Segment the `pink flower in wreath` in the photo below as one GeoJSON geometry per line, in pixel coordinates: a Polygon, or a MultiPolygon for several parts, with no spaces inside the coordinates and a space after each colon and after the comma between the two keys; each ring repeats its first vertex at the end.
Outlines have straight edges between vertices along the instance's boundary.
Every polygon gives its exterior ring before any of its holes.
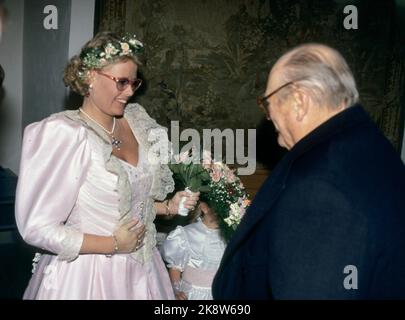
{"type": "Polygon", "coordinates": [[[115,55],[116,54],[118,50],[110,43],[108,43],[104,50],[105,54],[107,59],[110,59],[111,57],[111,55],[115,55]]]}

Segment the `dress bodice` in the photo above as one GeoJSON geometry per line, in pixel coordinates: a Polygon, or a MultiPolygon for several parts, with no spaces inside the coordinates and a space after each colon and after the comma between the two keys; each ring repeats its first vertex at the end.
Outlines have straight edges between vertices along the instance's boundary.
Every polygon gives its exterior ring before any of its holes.
{"type": "Polygon", "coordinates": [[[148,194],[149,194],[152,186],[152,178],[153,174],[151,173],[150,168],[147,161],[147,158],[144,153],[144,149],[141,144],[139,144],[138,153],[138,162],[136,166],[132,165],[125,161],[120,159],[120,161],[128,175],[128,179],[131,185],[132,197],[131,216],[139,218],[143,223],[145,215],[145,206],[148,194]]]}

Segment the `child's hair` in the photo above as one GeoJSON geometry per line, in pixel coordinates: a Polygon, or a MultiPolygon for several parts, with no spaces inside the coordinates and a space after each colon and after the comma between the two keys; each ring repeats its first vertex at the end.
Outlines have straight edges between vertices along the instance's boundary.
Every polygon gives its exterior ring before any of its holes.
{"type": "Polygon", "coordinates": [[[201,208],[199,207],[201,206],[197,206],[195,210],[191,211],[188,216],[188,223],[192,223],[196,222],[198,218],[202,216],[203,213],[201,208]]]}
{"type": "MultiPolygon", "coordinates": [[[[206,203],[211,209],[214,213],[216,215],[219,229],[220,229],[221,235],[226,242],[228,242],[232,236],[235,230],[235,229],[230,226],[225,222],[224,218],[229,216],[229,206],[223,205],[222,202],[219,202],[212,198],[207,194],[203,194],[200,196],[200,200],[206,203]],[[223,210],[223,215],[219,214],[219,212],[222,212],[223,210]]],[[[201,210],[200,208],[197,209],[201,210]]]]}
{"type": "MultiPolygon", "coordinates": [[[[218,225],[222,238],[227,242],[229,241],[234,232],[234,229],[227,224],[215,210],[216,204],[211,200],[204,194],[203,193],[200,197],[200,202],[204,202],[212,211],[212,213],[216,216],[218,225]]],[[[189,214],[189,223],[193,223],[197,221],[197,219],[205,214],[199,205],[197,208],[189,214]]]]}

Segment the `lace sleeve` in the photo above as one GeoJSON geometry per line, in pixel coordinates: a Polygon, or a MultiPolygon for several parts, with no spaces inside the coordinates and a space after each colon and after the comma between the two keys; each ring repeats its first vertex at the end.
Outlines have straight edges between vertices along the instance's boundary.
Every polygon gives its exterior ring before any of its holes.
{"type": "Polygon", "coordinates": [[[64,236],[62,242],[62,249],[59,254],[58,257],[59,260],[65,260],[70,261],[75,259],[78,255],[80,251],[84,236],[83,234],[73,227],[69,226],[64,226],[63,230],[64,236]]]}

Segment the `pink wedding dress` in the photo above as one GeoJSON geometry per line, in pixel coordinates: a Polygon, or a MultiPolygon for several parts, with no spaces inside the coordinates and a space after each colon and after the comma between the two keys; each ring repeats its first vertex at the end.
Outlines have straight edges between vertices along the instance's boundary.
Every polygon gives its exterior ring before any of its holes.
{"type": "MultiPolygon", "coordinates": [[[[16,217],[18,228],[26,242],[50,252],[36,256],[35,271],[24,294],[24,299],[174,299],[173,293],[167,271],[159,253],[155,246],[155,229],[153,223],[155,215],[151,193],[158,168],[149,164],[147,154],[148,149],[146,119],[150,119],[142,107],[137,105],[128,107],[130,111],[125,116],[139,142],[139,161],[136,167],[111,155],[111,146],[103,142],[98,134],[81,123],[74,110],[53,115],[43,121],[29,125],[25,131],[19,181],[17,190],[16,217]],[[134,254],[116,254],[110,257],[102,254],[79,254],[84,233],[108,236],[112,234],[122,220],[122,212],[126,205],[130,208],[125,218],[138,217],[145,224],[147,231],[144,246],[134,254]],[[107,162],[118,174],[106,169],[107,162]]],[[[166,186],[166,194],[171,188],[166,186]]]]}

